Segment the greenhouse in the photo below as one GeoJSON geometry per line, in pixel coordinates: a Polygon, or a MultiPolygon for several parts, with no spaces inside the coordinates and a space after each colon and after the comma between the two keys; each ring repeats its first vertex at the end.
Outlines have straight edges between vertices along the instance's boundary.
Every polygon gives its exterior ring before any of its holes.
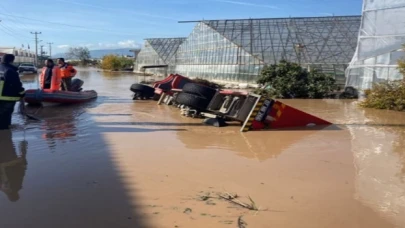
{"type": "MultiPolygon", "coordinates": [[[[162,75],[167,74],[167,67],[161,67],[167,65],[169,68],[169,63],[172,61],[175,54],[180,45],[186,38],[149,38],[151,39],[146,39],[143,47],[136,57],[134,72],[144,72],[158,75],[162,75]],[[145,67],[150,67],[146,69],[145,67]]],[[[170,71],[174,70],[171,67],[169,70],[170,71]]]]}
{"type": "Polygon", "coordinates": [[[357,48],[349,67],[347,70],[347,86],[352,86],[358,89],[362,90],[370,88],[374,82],[402,79],[403,76],[399,73],[397,61],[405,55],[401,47],[405,42],[405,29],[404,25],[405,21],[405,2],[397,0],[384,1],[364,0],[363,5],[362,21],[359,35],[357,48]]]}
{"type": "Polygon", "coordinates": [[[345,77],[344,73],[355,52],[361,20],[361,16],[335,16],[329,17],[285,18],[251,19],[188,21],[179,23],[198,23],[190,35],[179,47],[174,58],[170,62],[172,73],[177,73],[191,77],[199,77],[211,80],[234,82],[254,82],[257,78],[264,65],[277,63],[282,59],[299,63],[304,67],[311,69],[315,68],[331,74],[337,78],[340,84],[345,84],[345,77]]]}

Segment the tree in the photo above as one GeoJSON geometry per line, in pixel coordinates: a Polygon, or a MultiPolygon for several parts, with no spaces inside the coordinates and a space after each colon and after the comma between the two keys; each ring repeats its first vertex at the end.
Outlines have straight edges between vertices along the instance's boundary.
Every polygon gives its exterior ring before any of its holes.
{"type": "Polygon", "coordinates": [[[134,66],[133,65],[133,60],[125,57],[121,57],[116,55],[110,54],[111,55],[107,55],[103,56],[101,66],[102,69],[106,70],[110,70],[115,71],[120,70],[134,66]]]}
{"type": "Polygon", "coordinates": [[[91,57],[89,49],[86,47],[70,47],[67,53],[66,54],[67,58],[72,59],[80,60],[80,61],[82,65],[86,65],[89,61],[91,57]]]}
{"type": "Polygon", "coordinates": [[[282,60],[278,64],[274,64],[264,67],[257,82],[268,87],[265,91],[257,91],[262,94],[271,95],[280,98],[322,98],[337,89],[334,77],[327,75],[315,70],[309,72],[298,64],[282,60]]]}
{"type": "Polygon", "coordinates": [[[278,64],[274,64],[264,67],[258,80],[258,83],[271,86],[275,96],[281,98],[301,98],[307,96],[307,92],[306,88],[308,72],[304,69],[298,64],[282,60],[278,64]]]}

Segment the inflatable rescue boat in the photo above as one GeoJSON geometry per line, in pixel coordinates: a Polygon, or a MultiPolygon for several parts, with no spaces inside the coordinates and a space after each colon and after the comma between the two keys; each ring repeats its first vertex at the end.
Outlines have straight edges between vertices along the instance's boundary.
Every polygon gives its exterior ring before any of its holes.
{"type": "Polygon", "coordinates": [[[93,99],[97,98],[98,95],[96,91],[92,90],[82,91],[81,87],[84,82],[79,79],[72,80],[71,91],[65,91],[45,89],[30,89],[26,91],[24,99],[26,103],[34,105],[43,104],[74,104],[87,102],[93,99]]]}

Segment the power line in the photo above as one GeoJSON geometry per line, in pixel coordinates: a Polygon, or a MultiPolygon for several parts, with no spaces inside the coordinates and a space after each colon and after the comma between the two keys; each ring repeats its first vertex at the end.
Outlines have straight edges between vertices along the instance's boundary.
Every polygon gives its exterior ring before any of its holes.
{"type": "Polygon", "coordinates": [[[39,43],[38,39],[38,35],[43,33],[39,32],[32,32],[30,33],[35,35],[35,54],[36,52],[35,60],[35,64],[38,65],[38,41],[39,43]]]}
{"type": "Polygon", "coordinates": [[[42,20],[20,16],[12,15],[10,14],[0,13],[0,15],[2,15],[18,18],[34,21],[45,23],[59,25],[70,27],[73,27],[86,29],[89,27],[74,25],[66,24],[62,23],[46,21],[42,20]]]}
{"type": "MultiPolygon", "coordinates": [[[[25,25],[26,24],[18,19],[12,18],[10,16],[10,20],[15,21],[13,22],[19,23],[26,29],[30,30],[30,29],[29,27],[25,25]]],[[[0,3],[0,8],[4,10],[2,11],[6,13],[9,12],[10,14],[10,10],[6,9],[2,3],[0,3]]]]}
{"type": "MultiPolygon", "coordinates": [[[[0,15],[2,15],[19,18],[31,21],[35,21],[44,23],[48,24],[52,24],[69,27],[75,28],[89,32],[95,32],[121,36],[123,35],[127,36],[144,35],[154,35],[152,36],[158,35],[162,36],[162,34],[152,34],[146,33],[148,34],[142,33],[128,33],[119,31],[109,30],[97,28],[93,28],[82,26],[67,24],[55,22],[46,21],[37,19],[20,16],[17,16],[9,14],[0,13],[0,15]]],[[[171,35],[166,35],[169,36],[171,35]]]]}
{"type": "Polygon", "coordinates": [[[29,37],[25,35],[24,36],[22,32],[18,31],[13,28],[11,27],[13,26],[8,26],[5,22],[7,21],[3,21],[4,23],[3,22],[2,27],[14,35],[15,34],[20,38],[27,38],[29,37]]]}
{"type": "MultiPolygon", "coordinates": [[[[0,30],[3,31],[3,32],[11,37],[15,38],[16,40],[23,41],[17,36],[13,34],[15,33],[3,24],[5,23],[2,23],[0,25],[0,30]]],[[[0,20],[0,22],[2,22],[2,20],[0,20]]]]}

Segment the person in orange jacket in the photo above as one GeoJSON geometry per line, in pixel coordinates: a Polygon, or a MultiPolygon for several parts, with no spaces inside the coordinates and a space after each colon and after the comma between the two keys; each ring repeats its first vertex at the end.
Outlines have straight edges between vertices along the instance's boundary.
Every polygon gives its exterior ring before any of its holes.
{"type": "Polygon", "coordinates": [[[45,62],[45,67],[43,67],[39,80],[41,89],[60,90],[61,86],[61,80],[62,80],[61,76],[61,72],[58,66],[55,65],[53,60],[48,58],[45,62]]]}
{"type": "Polygon", "coordinates": [[[72,78],[77,74],[77,70],[71,65],[65,62],[64,58],[59,58],[58,61],[58,65],[61,70],[62,82],[62,89],[68,91],[70,91],[71,87],[72,78]]]}

